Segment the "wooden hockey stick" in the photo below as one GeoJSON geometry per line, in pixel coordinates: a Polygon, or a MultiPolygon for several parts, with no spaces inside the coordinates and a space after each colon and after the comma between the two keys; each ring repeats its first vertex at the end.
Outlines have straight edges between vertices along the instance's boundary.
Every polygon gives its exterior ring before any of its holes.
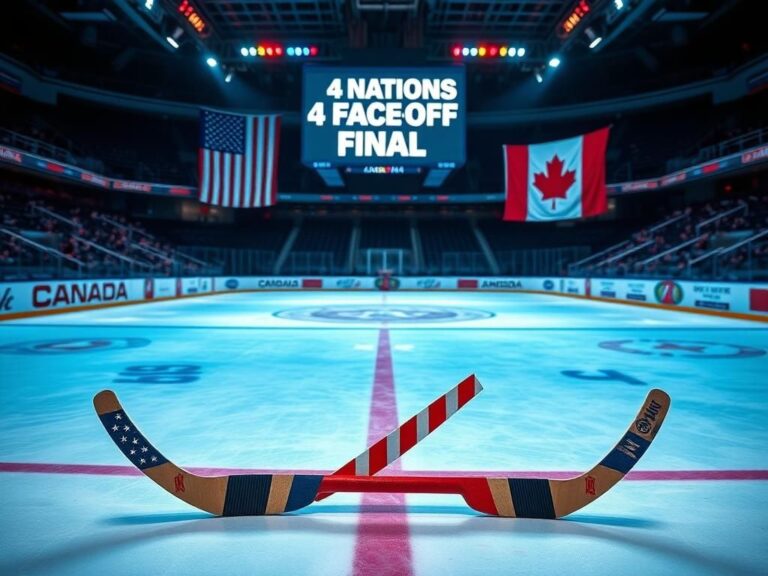
{"type": "MultiPolygon", "coordinates": [[[[438,398],[421,411],[347,463],[331,475],[372,476],[396,460],[440,426],[478,394],[483,390],[482,386],[473,373],[449,391],[438,398]]],[[[315,501],[320,501],[332,495],[332,493],[319,493],[315,501]]]]}
{"type": "Polygon", "coordinates": [[[383,477],[268,474],[209,477],[198,476],[180,468],[162,456],[134,426],[112,391],[105,390],[95,396],[94,405],[102,423],[112,439],[133,464],[167,491],[195,507],[216,515],[231,516],[277,514],[293,511],[309,505],[319,493],[340,492],[446,493],[462,495],[471,508],[487,514],[508,517],[543,518],[561,518],[587,505],[605,493],[633,467],[651,444],[662,424],[670,405],[670,398],[665,392],[655,389],[650,391],[638,415],[621,440],[602,461],[586,473],[568,480],[452,477],[383,477]]]}

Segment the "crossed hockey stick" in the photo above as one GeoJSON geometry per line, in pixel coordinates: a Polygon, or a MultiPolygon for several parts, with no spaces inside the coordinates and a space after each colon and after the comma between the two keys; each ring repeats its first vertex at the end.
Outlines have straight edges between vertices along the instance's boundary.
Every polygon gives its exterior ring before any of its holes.
{"type": "MultiPolygon", "coordinates": [[[[230,516],[280,514],[305,507],[320,496],[336,492],[372,492],[460,494],[471,508],[487,514],[508,517],[559,518],[575,511],[597,499],[623,478],[647,450],[662,424],[670,405],[670,398],[665,392],[655,389],[650,391],[635,420],[620,441],[602,461],[584,474],[568,480],[422,476],[403,476],[374,477],[348,474],[352,461],[340,469],[337,475],[262,474],[209,477],[198,476],[180,468],[161,455],[135,427],[112,391],[105,390],[95,396],[94,405],[103,425],[119,449],[145,474],[170,493],[196,507],[216,515],[230,516]]],[[[383,442],[389,447],[389,436],[375,444],[360,456],[372,451],[383,442]]],[[[402,430],[413,418],[397,429],[402,430]]],[[[405,453],[412,445],[400,451],[405,453]]]]}

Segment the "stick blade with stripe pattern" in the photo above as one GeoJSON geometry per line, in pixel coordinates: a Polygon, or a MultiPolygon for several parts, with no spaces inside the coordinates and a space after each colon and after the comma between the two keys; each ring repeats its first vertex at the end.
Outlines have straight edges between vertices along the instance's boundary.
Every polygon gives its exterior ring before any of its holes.
{"type": "Polygon", "coordinates": [[[487,478],[487,489],[483,486],[464,494],[468,504],[474,509],[490,514],[509,517],[558,518],[565,516],[589,504],[604,494],[620,481],[641,458],[656,436],[667,414],[671,401],[669,396],[662,390],[653,389],[648,394],[643,405],[632,424],[619,442],[610,453],[589,471],[577,477],[565,480],[496,478],[487,478]]]}

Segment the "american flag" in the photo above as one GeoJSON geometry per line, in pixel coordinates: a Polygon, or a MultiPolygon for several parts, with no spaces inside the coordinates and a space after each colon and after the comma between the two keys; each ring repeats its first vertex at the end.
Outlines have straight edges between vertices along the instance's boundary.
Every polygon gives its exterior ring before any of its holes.
{"type": "Polygon", "coordinates": [[[208,110],[201,110],[201,139],[199,153],[200,202],[226,207],[247,208],[275,205],[277,198],[277,173],[280,127],[280,115],[263,115],[255,116],[224,113],[208,110]]]}

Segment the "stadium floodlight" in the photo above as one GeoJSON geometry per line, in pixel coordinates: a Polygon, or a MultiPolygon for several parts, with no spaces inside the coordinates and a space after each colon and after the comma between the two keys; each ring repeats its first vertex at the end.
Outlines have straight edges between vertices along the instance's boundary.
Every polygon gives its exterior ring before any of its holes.
{"type": "Polygon", "coordinates": [[[178,49],[179,45],[177,41],[172,37],[167,35],[166,40],[174,49],[178,49]]]}
{"type": "Polygon", "coordinates": [[[242,56],[247,57],[249,53],[249,51],[247,47],[241,47],[240,52],[242,56]]]}
{"type": "Polygon", "coordinates": [[[624,3],[623,0],[614,0],[614,5],[615,3],[616,10],[620,10],[624,7],[624,3]]]}
{"type": "Polygon", "coordinates": [[[523,47],[521,47],[517,49],[517,55],[518,57],[522,57],[525,55],[526,51],[527,50],[523,47]]]}
{"type": "Polygon", "coordinates": [[[145,0],[144,5],[145,9],[148,10],[148,11],[153,9],[154,5],[154,0],[145,0]]]}
{"type": "Polygon", "coordinates": [[[602,36],[597,36],[590,42],[589,47],[590,49],[594,49],[597,45],[599,45],[602,40],[602,36]]]}
{"type": "Polygon", "coordinates": [[[541,73],[542,72],[536,71],[535,76],[537,83],[541,84],[543,81],[543,77],[541,73]]]}
{"type": "Polygon", "coordinates": [[[230,83],[233,77],[233,73],[234,74],[232,71],[229,71],[225,77],[225,83],[230,83]]]}
{"type": "Polygon", "coordinates": [[[550,68],[556,68],[561,64],[561,60],[557,57],[553,57],[549,60],[548,64],[550,68]]]}
{"type": "Polygon", "coordinates": [[[212,68],[215,68],[218,64],[218,62],[216,58],[212,57],[208,57],[206,60],[207,65],[212,68]]]}

